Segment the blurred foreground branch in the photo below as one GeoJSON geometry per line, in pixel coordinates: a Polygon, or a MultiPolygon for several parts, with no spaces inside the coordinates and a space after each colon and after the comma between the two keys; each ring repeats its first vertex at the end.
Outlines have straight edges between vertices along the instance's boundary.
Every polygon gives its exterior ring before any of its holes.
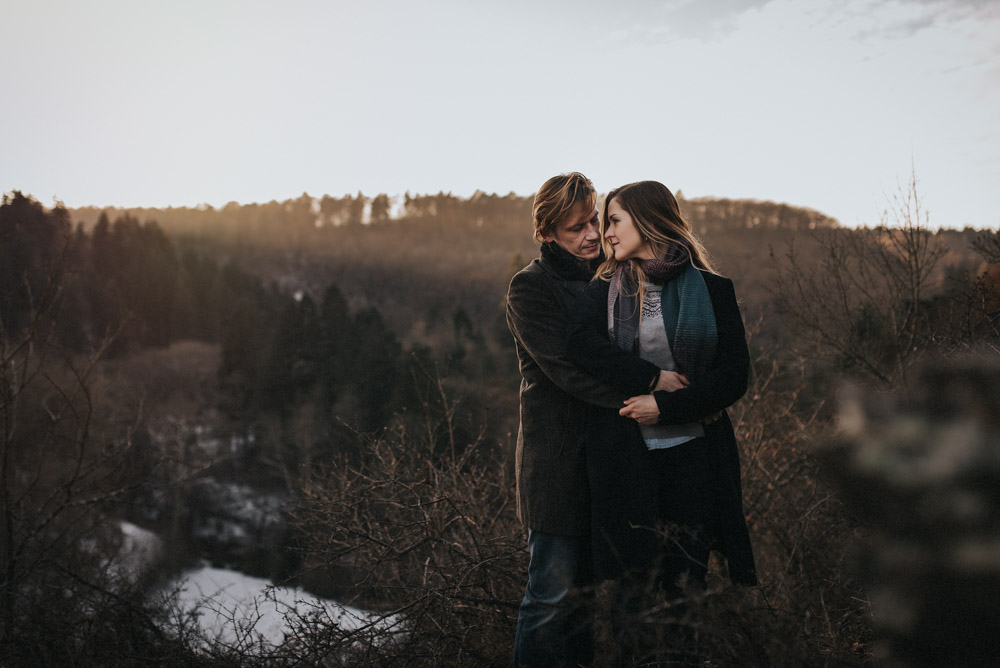
{"type": "Polygon", "coordinates": [[[873,615],[881,636],[880,655],[895,666],[993,666],[1000,655],[1000,638],[994,630],[1000,614],[1000,461],[996,445],[1000,437],[1000,363],[977,356],[956,363],[926,367],[906,393],[887,396],[856,390],[845,396],[841,410],[842,434],[827,447],[824,457],[853,513],[870,528],[858,565],[871,593],[873,615]]]}

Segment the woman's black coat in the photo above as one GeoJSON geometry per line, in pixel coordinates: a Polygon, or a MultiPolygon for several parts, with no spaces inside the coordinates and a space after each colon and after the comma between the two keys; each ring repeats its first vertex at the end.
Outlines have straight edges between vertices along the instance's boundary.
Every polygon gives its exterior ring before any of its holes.
{"type": "MultiPolygon", "coordinates": [[[[702,271],[716,317],[718,340],[716,355],[709,369],[687,388],[671,392],[655,392],[661,424],[681,424],[700,421],[721,411],[721,416],[705,426],[706,443],[714,470],[718,472],[719,534],[712,537],[713,546],[726,556],[732,581],[743,584],[756,584],[755,565],[742,505],[739,455],[731,421],[724,410],[745,394],[750,363],[744,328],[731,280],[702,271]]],[[[617,576],[623,572],[650,569],[661,552],[658,535],[648,528],[655,526],[655,486],[648,463],[648,452],[636,420],[619,416],[616,410],[593,406],[588,415],[586,450],[591,498],[595,573],[601,580],[617,576]]],[[[582,368],[607,383],[622,387],[634,387],[638,378],[648,378],[647,362],[634,355],[623,361],[621,351],[608,339],[607,310],[609,282],[596,280],[589,284],[579,302],[567,332],[567,350],[570,358],[582,368]]]]}

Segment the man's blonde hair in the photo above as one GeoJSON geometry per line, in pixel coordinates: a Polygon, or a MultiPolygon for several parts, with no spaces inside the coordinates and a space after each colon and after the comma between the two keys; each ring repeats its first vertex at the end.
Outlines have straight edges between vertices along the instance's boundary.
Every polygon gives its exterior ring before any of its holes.
{"type": "Polygon", "coordinates": [[[582,204],[588,210],[595,209],[596,193],[592,182],[585,176],[577,171],[549,178],[541,187],[535,195],[533,206],[534,237],[537,242],[542,243],[545,236],[552,235],[557,224],[576,207],[582,204]]]}

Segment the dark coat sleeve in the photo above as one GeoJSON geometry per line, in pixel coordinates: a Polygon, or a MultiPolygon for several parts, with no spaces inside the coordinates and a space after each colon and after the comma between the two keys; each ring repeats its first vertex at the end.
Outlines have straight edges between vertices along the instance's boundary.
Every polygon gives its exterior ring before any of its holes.
{"type": "Polygon", "coordinates": [[[650,386],[660,371],[659,367],[629,352],[620,349],[607,338],[607,302],[609,285],[606,281],[595,280],[590,283],[577,303],[566,331],[566,351],[571,360],[581,368],[603,381],[618,388],[632,396],[648,393],[650,386]]]}
{"type": "Polygon", "coordinates": [[[514,276],[509,287],[506,311],[508,325],[514,337],[546,377],[563,391],[585,402],[608,408],[620,408],[628,393],[610,386],[582,370],[568,359],[565,348],[565,334],[569,312],[553,301],[552,291],[541,274],[523,271],[514,276]]]}
{"type": "Polygon", "coordinates": [[[718,337],[717,351],[714,361],[705,374],[689,387],[672,392],[659,391],[654,393],[660,412],[660,422],[664,424],[681,424],[700,420],[732,405],[745,394],[749,376],[749,355],[744,327],[732,281],[715,275],[705,274],[706,281],[716,318],[718,337]]]}

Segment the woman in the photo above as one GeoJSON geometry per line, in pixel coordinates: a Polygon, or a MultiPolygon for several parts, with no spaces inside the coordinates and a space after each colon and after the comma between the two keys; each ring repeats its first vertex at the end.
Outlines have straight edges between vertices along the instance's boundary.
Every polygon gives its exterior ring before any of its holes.
{"type": "Polygon", "coordinates": [[[749,363],[745,334],[732,282],[714,273],[705,252],[681,216],[674,195],[659,182],[645,181],[623,186],[609,193],[601,227],[608,257],[582,297],[569,330],[567,346],[572,361],[596,377],[618,387],[634,387],[636,378],[648,377],[648,361],[662,368],[655,393],[629,399],[620,411],[594,407],[588,417],[587,463],[591,487],[595,574],[603,580],[629,573],[647,576],[656,572],[662,590],[675,596],[685,581],[704,587],[710,548],[727,556],[730,578],[738,584],[756,584],[755,566],[742,507],[739,458],[733,428],[725,410],[746,392],[749,363]],[[673,526],[666,542],[656,527],[673,526]],[[635,353],[623,361],[621,351],[635,353]]]}

